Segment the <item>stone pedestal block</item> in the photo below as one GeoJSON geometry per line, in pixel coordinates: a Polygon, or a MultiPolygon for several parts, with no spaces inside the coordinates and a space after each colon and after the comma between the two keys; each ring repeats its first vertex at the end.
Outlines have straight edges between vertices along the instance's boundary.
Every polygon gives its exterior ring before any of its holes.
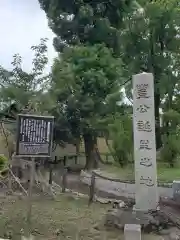
{"type": "Polygon", "coordinates": [[[141,226],[138,224],[126,224],[124,228],[124,239],[127,240],[141,240],[141,226]]]}

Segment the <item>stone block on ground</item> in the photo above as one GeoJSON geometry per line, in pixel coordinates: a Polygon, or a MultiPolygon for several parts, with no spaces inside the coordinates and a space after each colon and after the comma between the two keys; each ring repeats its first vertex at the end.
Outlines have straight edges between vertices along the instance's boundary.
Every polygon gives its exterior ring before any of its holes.
{"type": "Polygon", "coordinates": [[[112,203],[113,204],[113,208],[125,208],[126,206],[125,202],[121,200],[113,199],[105,197],[100,197],[96,195],[94,197],[94,201],[104,204],[108,204],[112,203]]]}
{"type": "Polygon", "coordinates": [[[175,181],[174,179],[172,187],[173,191],[173,198],[174,200],[179,202],[180,200],[180,181],[175,181]]]}
{"type": "Polygon", "coordinates": [[[137,224],[125,224],[124,231],[124,239],[127,240],[141,240],[141,225],[137,224]]]}
{"type": "Polygon", "coordinates": [[[21,240],[34,240],[35,239],[34,236],[30,235],[29,237],[21,236],[21,240]]]}

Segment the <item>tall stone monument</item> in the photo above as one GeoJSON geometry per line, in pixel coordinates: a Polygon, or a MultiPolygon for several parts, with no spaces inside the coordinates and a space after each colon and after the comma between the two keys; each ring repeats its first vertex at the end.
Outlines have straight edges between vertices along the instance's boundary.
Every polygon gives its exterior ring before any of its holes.
{"type": "Polygon", "coordinates": [[[157,209],[159,200],[157,184],[157,178],[156,155],[155,130],[154,100],[154,81],[152,73],[142,73],[133,76],[133,119],[134,141],[134,148],[135,170],[135,188],[136,186],[135,201],[136,201],[135,210],[143,210],[141,211],[155,210],[157,209]]]}

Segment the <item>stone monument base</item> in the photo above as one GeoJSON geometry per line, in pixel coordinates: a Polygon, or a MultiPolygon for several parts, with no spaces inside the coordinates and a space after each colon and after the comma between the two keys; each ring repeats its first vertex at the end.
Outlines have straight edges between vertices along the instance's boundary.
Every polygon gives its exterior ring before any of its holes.
{"type": "Polygon", "coordinates": [[[141,226],[142,232],[148,233],[155,232],[157,233],[163,229],[167,229],[173,225],[170,221],[168,217],[164,215],[164,213],[158,210],[150,211],[136,211],[132,208],[127,207],[125,208],[115,209],[109,210],[105,218],[105,223],[103,224],[107,227],[112,227],[123,230],[125,225],[128,224],[137,224],[141,226]]]}

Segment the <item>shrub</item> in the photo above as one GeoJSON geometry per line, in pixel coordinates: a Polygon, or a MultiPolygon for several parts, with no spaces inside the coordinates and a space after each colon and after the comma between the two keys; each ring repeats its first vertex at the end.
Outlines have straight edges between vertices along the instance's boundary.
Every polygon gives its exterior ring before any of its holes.
{"type": "Polygon", "coordinates": [[[4,169],[4,168],[7,164],[8,160],[4,155],[0,155],[0,170],[4,169]]]}
{"type": "Polygon", "coordinates": [[[178,157],[180,153],[180,131],[179,127],[180,123],[180,114],[176,111],[172,109],[167,110],[169,111],[164,112],[163,117],[163,122],[164,124],[163,129],[163,133],[164,133],[162,137],[163,147],[162,147],[160,159],[165,162],[169,163],[170,167],[174,167],[174,164],[178,157]]]}
{"type": "Polygon", "coordinates": [[[160,157],[163,162],[165,162],[169,163],[170,167],[174,167],[174,165],[180,153],[180,138],[179,134],[172,134],[168,135],[164,135],[163,138],[163,147],[161,151],[161,157],[160,157]]]}
{"type": "Polygon", "coordinates": [[[128,116],[120,116],[120,117],[115,119],[113,124],[110,125],[110,136],[112,140],[112,145],[114,152],[115,157],[116,155],[116,159],[122,167],[128,164],[130,160],[131,162],[132,160],[133,144],[133,140],[132,122],[131,118],[128,116]]]}

